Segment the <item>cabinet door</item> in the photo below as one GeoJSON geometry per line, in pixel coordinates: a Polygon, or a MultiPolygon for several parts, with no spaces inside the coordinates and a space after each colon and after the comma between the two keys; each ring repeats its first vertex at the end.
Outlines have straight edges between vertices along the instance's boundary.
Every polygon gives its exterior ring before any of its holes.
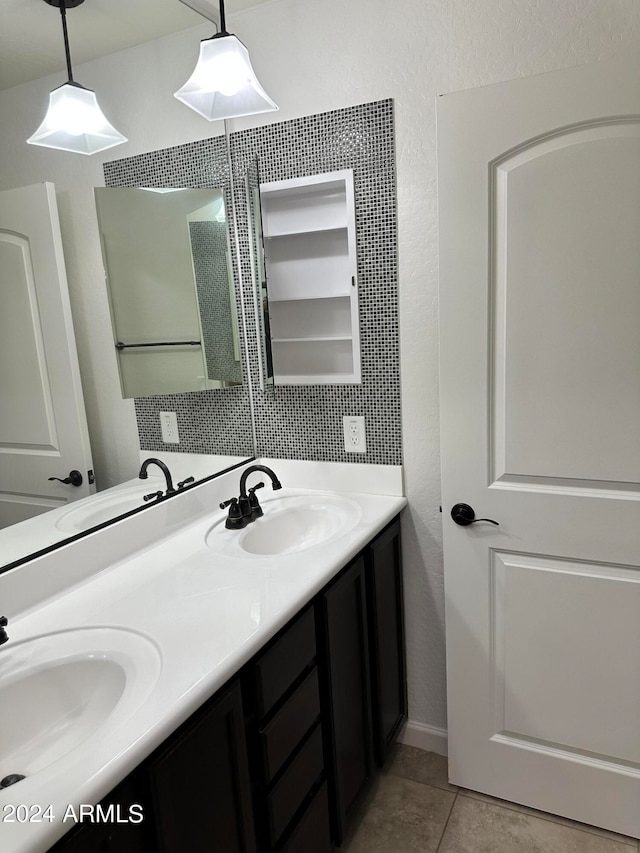
{"type": "Polygon", "coordinates": [[[50,853],[94,853],[150,853],[155,849],[153,845],[148,844],[142,831],[128,824],[122,825],[110,823],[96,826],[85,825],[51,849],[50,853]]]}
{"type": "Polygon", "coordinates": [[[113,853],[117,849],[113,846],[110,827],[104,826],[83,826],[71,832],[50,849],[50,853],[113,853]]]}
{"type": "Polygon", "coordinates": [[[88,822],[91,818],[87,817],[73,828],[58,842],[50,849],[50,853],[153,853],[155,849],[150,831],[152,822],[147,800],[145,782],[141,771],[135,770],[128,778],[105,798],[95,809],[95,823],[88,822]]]}
{"type": "Polygon", "coordinates": [[[326,727],[327,761],[331,810],[335,844],[341,844],[349,811],[365,788],[372,775],[373,765],[372,750],[371,697],[370,691],[364,557],[360,556],[318,599],[322,686],[321,691],[326,703],[323,712],[326,727]]]}
{"type": "Polygon", "coordinates": [[[158,850],[167,853],[218,851],[226,853],[255,853],[255,846],[240,688],[237,681],[192,722],[188,723],[184,731],[150,767],[151,784],[156,816],[158,850]]]}
{"type": "Polygon", "coordinates": [[[366,552],[369,629],[372,682],[374,742],[376,760],[382,767],[390,748],[407,718],[407,690],[404,627],[400,521],[397,519],[370,544],[366,552]]]}

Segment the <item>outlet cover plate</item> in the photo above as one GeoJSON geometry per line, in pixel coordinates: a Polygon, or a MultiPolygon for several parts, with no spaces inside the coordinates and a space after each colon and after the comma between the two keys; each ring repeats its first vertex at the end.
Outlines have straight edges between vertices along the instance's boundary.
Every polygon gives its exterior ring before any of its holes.
{"type": "Polygon", "coordinates": [[[159,414],[160,418],[162,438],[163,443],[179,444],[179,436],[177,420],[177,416],[175,412],[161,412],[159,414]]]}
{"type": "Polygon", "coordinates": [[[366,453],[366,443],[365,420],[364,416],[343,416],[344,450],[348,453],[366,453]]]}

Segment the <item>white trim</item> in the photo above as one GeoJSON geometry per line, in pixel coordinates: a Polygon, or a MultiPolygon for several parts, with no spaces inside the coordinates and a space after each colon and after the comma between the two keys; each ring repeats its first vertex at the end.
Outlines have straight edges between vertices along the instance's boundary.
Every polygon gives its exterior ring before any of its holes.
{"type": "Polygon", "coordinates": [[[401,732],[398,739],[400,743],[442,755],[448,755],[448,734],[446,729],[409,720],[401,732]]]}
{"type": "Polygon", "coordinates": [[[333,462],[283,459],[259,458],[259,462],[273,468],[284,487],[322,490],[353,492],[394,496],[400,497],[404,495],[403,470],[401,465],[384,465],[363,463],[333,462]]]}

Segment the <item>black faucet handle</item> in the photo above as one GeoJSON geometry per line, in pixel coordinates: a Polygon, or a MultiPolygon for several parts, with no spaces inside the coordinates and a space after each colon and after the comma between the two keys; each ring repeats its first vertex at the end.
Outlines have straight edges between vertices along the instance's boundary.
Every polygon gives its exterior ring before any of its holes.
{"type": "Polygon", "coordinates": [[[246,526],[248,521],[238,499],[235,497],[221,503],[219,508],[223,509],[229,506],[229,513],[224,526],[228,529],[240,529],[246,526]]]}
{"type": "Polygon", "coordinates": [[[0,628],[5,628],[8,624],[8,618],[5,616],[1,616],[0,619],[0,628]]]}
{"type": "Polygon", "coordinates": [[[178,490],[182,489],[187,485],[196,481],[194,476],[190,476],[185,479],[185,480],[178,482],[177,486],[178,490]]]}
{"type": "Polygon", "coordinates": [[[154,499],[162,497],[164,493],[162,492],[164,491],[160,490],[143,496],[143,500],[146,502],[150,501],[154,499]]]}
{"type": "Polygon", "coordinates": [[[251,517],[251,521],[263,516],[263,511],[259,503],[257,495],[255,494],[256,490],[264,487],[264,483],[260,482],[255,486],[249,489],[249,495],[248,499],[251,517]]]}
{"type": "Polygon", "coordinates": [[[2,616],[0,619],[0,645],[6,643],[9,639],[9,637],[4,629],[8,624],[8,620],[6,616],[2,616]]]}

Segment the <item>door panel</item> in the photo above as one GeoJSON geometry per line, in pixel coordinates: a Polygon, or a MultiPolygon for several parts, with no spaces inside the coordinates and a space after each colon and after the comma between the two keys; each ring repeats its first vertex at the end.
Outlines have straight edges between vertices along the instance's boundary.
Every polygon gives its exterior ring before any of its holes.
{"type": "Polygon", "coordinates": [[[494,293],[494,480],[508,474],[512,482],[520,475],[551,481],[562,479],[631,483],[640,482],[640,331],[640,245],[636,231],[640,216],[640,124],[635,120],[566,128],[493,164],[492,224],[494,231],[493,289],[494,293]]]}
{"type": "Polygon", "coordinates": [[[3,402],[0,412],[0,446],[5,450],[32,452],[58,450],[52,411],[51,391],[47,373],[42,332],[29,241],[23,236],[0,230],[0,279],[3,283],[3,311],[11,321],[2,324],[0,339],[0,398],[3,402]],[[20,371],[16,370],[16,356],[19,352],[20,371]]]}
{"type": "Polygon", "coordinates": [[[637,568],[585,563],[520,554],[493,552],[492,557],[492,673],[494,681],[495,733],[627,766],[634,763],[640,770],[640,667],[635,656],[622,651],[640,648],[640,572],[637,568]],[[608,608],[615,609],[616,619],[611,620],[608,608]]]}
{"type": "Polygon", "coordinates": [[[96,489],[89,482],[88,472],[92,465],[62,249],[54,186],[45,183],[0,192],[0,394],[0,528],[87,496],[96,489]],[[50,477],[66,478],[73,468],[83,473],[84,483],[78,487],[50,481],[50,477]]]}
{"type": "Polygon", "coordinates": [[[438,109],[440,252],[441,414],[450,779],[456,784],[630,835],[640,835],[640,665],[640,327],[640,59],[570,69],[439,98],[438,109]],[[496,519],[500,525],[457,526],[448,513],[456,502],[470,503],[478,517],[496,519]]]}

